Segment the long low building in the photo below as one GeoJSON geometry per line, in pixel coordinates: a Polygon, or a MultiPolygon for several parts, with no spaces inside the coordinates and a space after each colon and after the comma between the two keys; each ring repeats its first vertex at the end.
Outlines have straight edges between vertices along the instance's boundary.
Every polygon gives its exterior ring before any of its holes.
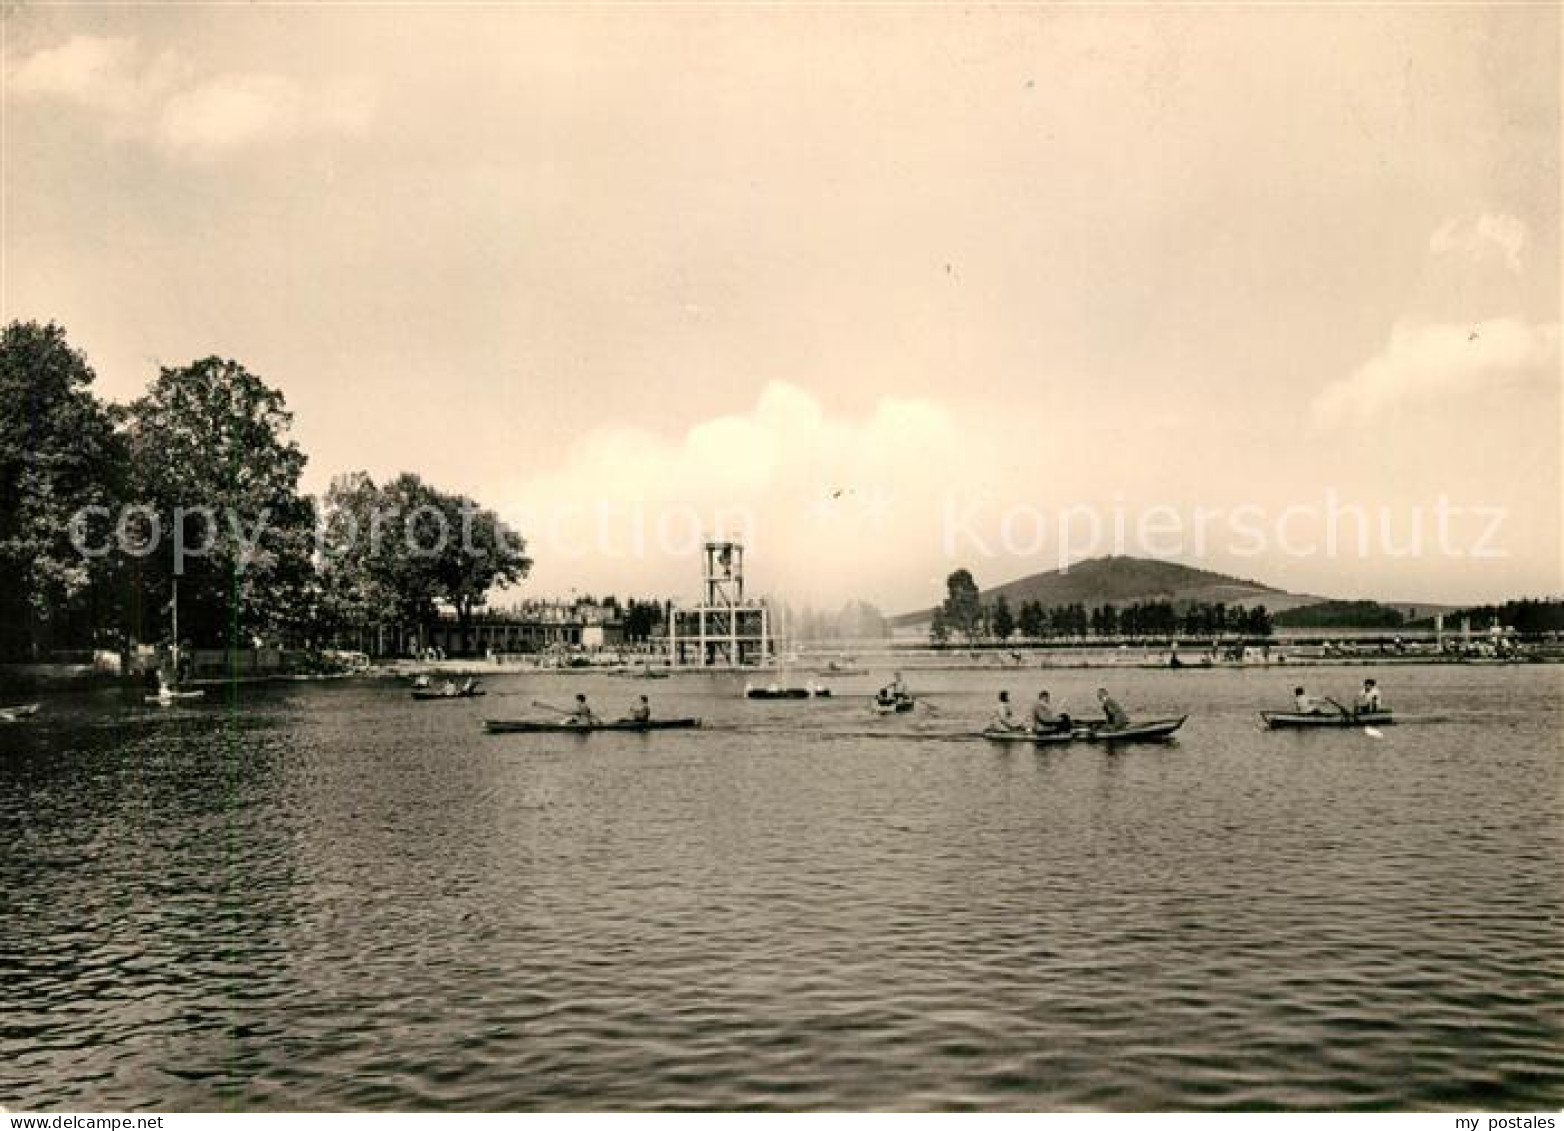
{"type": "Polygon", "coordinates": [[[623,622],[611,606],[572,605],[560,603],[478,614],[470,620],[465,636],[454,614],[446,614],[424,631],[424,647],[437,649],[448,655],[495,653],[535,653],[558,649],[589,651],[622,645],[625,639],[623,622]]]}

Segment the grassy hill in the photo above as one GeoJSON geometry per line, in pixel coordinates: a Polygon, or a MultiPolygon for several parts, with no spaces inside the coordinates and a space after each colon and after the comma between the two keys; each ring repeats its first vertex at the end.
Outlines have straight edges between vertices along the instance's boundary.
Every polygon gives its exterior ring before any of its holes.
{"type": "MultiPolygon", "coordinates": [[[[1112,556],[1084,561],[1063,570],[1035,574],[982,591],[985,604],[1002,595],[1014,611],[1025,601],[1039,601],[1045,608],[1080,603],[1090,608],[1105,604],[1121,605],[1160,600],[1181,603],[1220,603],[1250,607],[1262,604],[1273,612],[1323,602],[1322,597],[1289,593],[1261,583],[1165,561],[1124,556],[1112,556]]],[[[930,622],[932,608],[892,617],[892,626],[905,628],[930,622]]]]}

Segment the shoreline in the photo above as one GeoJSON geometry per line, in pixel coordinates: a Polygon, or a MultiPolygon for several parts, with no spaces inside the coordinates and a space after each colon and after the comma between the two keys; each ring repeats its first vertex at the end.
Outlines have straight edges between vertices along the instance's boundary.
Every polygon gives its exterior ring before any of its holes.
{"type": "MultiPolygon", "coordinates": [[[[576,666],[512,663],[473,658],[426,661],[397,660],[380,662],[356,671],[215,677],[187,680],[185,686],[204,689],[360,680],[369,681],[409,680],[419,674],[457,677],[494,678],[512,675],[561,677],[606,676],[635,680],[706,676],[778,676],[794,671],[820,682],[848,682],[875,678],[895,670],[910,672],[981,671],[1000,673],[1059,670],[1142,671],[1170,671],[1191,674],[1224,671],[1275,672],[1300,669],[1387,667],[1521,667],[1564,664],[1564,655],[1536,655],[1522,658],[1399,656],[1300,657],[1266,662],[1187,662],[1176,668],[1163,661],[1132,658],[1075,657],[1057,654],[1026,657],[1022,663],[957,659],[942,662],[937,656],[878,655],[857,661],[868,670],[856,673],[835,673],[817,670],[826,662],[758,667],[673,667],[651,664],[652,677],[644,676],[648,664],[589,664],[576,666]]],[[[103,688],[137,686],[136,682],[98,672],[82,672],[77,665],[59,665],[60,670],[47,672],[48,665],[28,665],[26,674],[0,671],[0,685],[7,693],[44,694],[103,688]]]]}

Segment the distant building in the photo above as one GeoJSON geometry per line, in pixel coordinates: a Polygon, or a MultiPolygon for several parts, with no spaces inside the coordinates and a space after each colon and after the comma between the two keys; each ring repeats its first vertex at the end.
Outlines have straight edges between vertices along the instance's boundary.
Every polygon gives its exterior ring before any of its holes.
{"type": "Polygon", "coordinates": [[[617,607],[586,602],[532,601],[502,610],[487,610],[474,614],[469,623],[465,643],[454,612],[443,610],[439,620],[425,631],[425,647],[437,648],[449,655],[468,653],[537,653],[555,650],[591,651],[620,646],[624,641],[623,624],[617,607]]]}
{"type": "Polygon", "coordinates": [[[731,540],[706,541],[703,553],[703,586],[701,602],[692,608],[674,608],[667,624],[667,647],[669,662],[676,666],[715,667],[752,667],[770,664],[776,652],[769,608],[765,602],[744,597],[743,545],[731,540]]]}

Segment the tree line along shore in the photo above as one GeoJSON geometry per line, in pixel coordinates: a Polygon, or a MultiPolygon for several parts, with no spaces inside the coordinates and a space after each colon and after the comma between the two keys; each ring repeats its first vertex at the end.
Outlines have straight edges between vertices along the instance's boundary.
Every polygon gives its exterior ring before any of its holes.
{"type": "Polygon", "coordinates": [[[126,404],[106,403],[95,394],[95,371],[56,323],[12,322],[0,334],[0,565],[0,662],[27,663],[78,650],[128,651],[150,642],[232,650],[256,647],[322,649],[344,641],[401,633],[450,609],[465,624],[496,589],[522,580],[531,565],[523,538],[474,499],[438,488],[409,471],[379,484],[363,471],[337,475],[322,499],[303,495],[299,482],[308,458],[291,436],[293,419],[282,394],[235,360],[210,357],[158,370],[143,395],[126,404]]]}
{"type": "MultiPolygon", "coordinates": [[[[292,436],[293,418],[281,393],[236,360],[212,357],[160,368],[142,395],[123,405],[103,401],[94,390],[96,373],[58,324],[18,321],[0,330],[0,665],[26,665],[105,653],[128,656],[158,644],[227,655],[265,650],[290,653],[289,675],[334,670],[333,651],[402,656],[417,652],[423,629],[454,618],[460,643],[474,622],[491,615],[490,594],[525,579],[532,565],[524,538],[478,501],[405,472],[380,483],[361,470],[338,474],[318,500],[299,490],[307,457],[292,436]]],[[[1264,606],[1156,600],[1061,604],[984,602],[968,570],[951,573],[944,602],[934,610],[926,642],[936,648],[1058,647],[1193,640],[1263,644],[1307,609],[1271,614],[1264,606]]],[[[844,628],[888,640],[890,626],[874,607],[858,601],[836,615],[784,616],[798,642],[825,638],[844,628]]],[[[1516,601],[1472,612],[1527,637],[1556,636],[1564,626],[1564,601],[1516,601]]],[[[651,645],[665,616],[663,601],[630,599],[618,606],[625,643],[651,645]]],[[[1362,616],[1361,610],[1323,608],[1309,615],[1327,618],[1362,616]]]]}

